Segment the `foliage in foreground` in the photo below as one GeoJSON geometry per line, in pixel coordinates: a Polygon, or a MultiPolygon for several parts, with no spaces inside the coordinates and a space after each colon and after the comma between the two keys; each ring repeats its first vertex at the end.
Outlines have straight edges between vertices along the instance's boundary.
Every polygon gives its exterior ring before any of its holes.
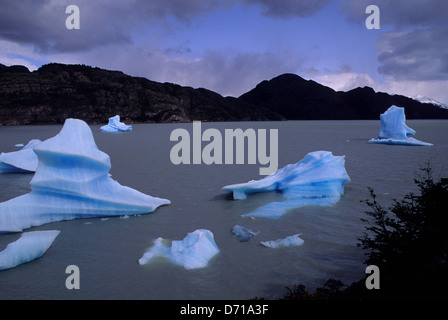
{"type": "Polygon", "coordinates": [[[380,273],[380,289],[367,290],[364,278],[343,289],[344,283],[333,279],[328,280],[322,288],[318,288],[314,293],[308,293],[303,285],[297,285],[293,288],[288,288],[283,300],[319,300],[352,299],[360,300],[375,299],[387,300],[394,299],[448,299],[448,260],[448,233],[446,229],[448,224],[448,178],[442,178],[438,181],[434,181],[429,165],[422,169],[423,174],[414,179],[420,194],[409,193],[401,201],[395,200],[389,208],[385,208],[379,204],[374,191],[370,189],[371,200],[364,201],[371,210],[365,212],[371,219],[360,219],[367,224],[366,230],[358,245],[366,251],[366,264],[379,266],[380,273]]]}
{"type": "Polygon", "coordinates": [[[366,213],[374,220],[362,219],[368,223],[367,231],[360,240],[360,246],[368,252],[367,265],[377,265],[381,271],[381,291],[384,298],[413,298],[424,297],[432,299],[448,297],[446,285],[448,278],[448,235],[446,231],[448,220],[448,178],[442,178],[438,181],[434,181],[431,168],[428,166],[422,169],[423,174],[414,179],[420,194],[409,193],[400,201],[395,200],[389,210],[384,209],[377,201],[374,192],[370,190],[372,199],[365,203],[372,209],[366,213]]]}

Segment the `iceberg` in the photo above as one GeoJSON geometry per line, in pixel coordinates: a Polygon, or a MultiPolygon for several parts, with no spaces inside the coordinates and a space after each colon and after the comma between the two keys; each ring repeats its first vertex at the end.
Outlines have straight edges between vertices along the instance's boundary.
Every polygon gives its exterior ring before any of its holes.
{"type": "Polygon", "coordinates": [[[287,201],[273,202],[259,208],[254,211],[244,214],[243,217],[260,217],[273,219],[277,219],[286,214],[288,210],[308,205],[312,205],[329,206],[339,201],[341,196],[344,192],[344,186],[350,179],[345,169],[345,156],[333,156],[332,152],[324,151],[309,152],[301,161],[294,164],[290,164],[278,170],[276,173],[259,180],[252,180],[246,183],[234,184],[223,187],[223,190],[233,192],[234,199],[245,199],[248,195],[258,192],[263,192],[280,191],[287,201]]]}
{"type": "Polygon", "coordinates": [[[256,233],[249,229],[240,225],[235,225],[232,230],[232,233],[235,234],[240,242],[246,242],[253,238],[256,234],[256,233]]]}
{"type": "Polygon", "coordinates": [[[34,147],[34,151],[38,158],[38,167],[30,183],[31,187],[31,192],[4,202],[0,203],[0,233],[15,232],[47,223],[72,219],[143,214],[152,212],[161,205],[170,204],[169,200],[150,196],[129,187],[123,186],[109,176],[111,165],[109,156],[97,148],[90,128],[84,121],[76,119],[67,119],[61,131],[55,136],[34,147]]]}
{"type": "Polygon", "coordinates": [[[0,270],[3,270],[13,268],[21,264],[29,262],[42,256],[46,252],[60,232],[59,230],[49,230],[47,231],[35,231],[23,233],[19,239],[7,245],[7,246],[4,250],[0,252],[0,270]]]}
{"type": "Polygon", "coordinates": [[[295,246],[299,246],[303,244],[304,240],[300,238],[301,234],[297,234],[295,235],[289,236],[283,239],[273,240],[262,242],[261,243],[263,246],[273,248],[288,247],[295,246]]]}
{"type": "Polygon", "coordinates": [[[34,152],[33,148],[42,142],[38,139],[31,139],[21,150],[12,152],[4,153],[0,153],[0,173],[31,173],[36,171],[38,160],[37,156],[34,152]]]}
{"type": "Polygon", "coordinates": [[[406,122],[404,108],[399,107],[392,105],[382,114],[380,116],[381,125],[379,134],[378,135],[378,139],[370,139],[368,143],[385,144],[399,145],[422,146],[430,146],[433,144],[420,141],[410,136],[415,136],[416,131],[406,125],[405,120],[406,122]]]}
{"type": "Polygon", "coordinates": [[[121,116],[117,115],[116,116],[109,118],[109,120],[108,124],[101,127],[101,130],[105,132],[122,132],[129,131],[133,130],[131,125],[127,125],[121,122],[120,121],[120,117],[121,116]]]}
{"type": "Polygon", "coordinates": [[[208,265],[209,260],[215,256],[220,251],[214,240],[214,237],[212,232],[206,229],[198,229],[193,232],[188,234],[182,241],[172,241],[171,246],[164,245],[162,238],[157,238],[153,247],[150,248],[139,260],[139,264],[142,265],[148,263],[153,257],[165,257],[174,263],[182,266],[186,269],[191,269],[202,268],[208,265]]]}

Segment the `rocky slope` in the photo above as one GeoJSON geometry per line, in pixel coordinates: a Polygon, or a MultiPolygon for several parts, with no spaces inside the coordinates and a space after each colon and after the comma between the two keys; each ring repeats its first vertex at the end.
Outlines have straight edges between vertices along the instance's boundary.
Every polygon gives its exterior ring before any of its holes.
{"type": "Polygon", "coordinates": [[[81,65],[52,64],[45,65],[33,72],[22,66],[5,66],[0,64],[0,125],[47,124],[59,124],[64,122],[66,118],[79,118],[91,124],[105,124],[110,116],[119,115],[124,123],[161,123],[201,121],[261,121],[327,119],[379,119],[379,115],[393,104],[405,108],[407,119],[448,118],[448,109],[443,109],[402,96],[376,92],[369,87],[359,88],[346,92],[337,92],[332,89],[310,80],[306,80],[294,74],[285,74],[268,81],[263,81],[252,90],[238,98],[222,96],[212,91],[203,88],[195,89],[174,84],[154,82],[144,78],[130,76],[118,71],[112,71],[81,65]]]}
{"type": "Polygon", "coordinates": [[[386,93],[376,92],[370,87],[357,88],[346,92],[339,92],[310,80],[306,80],[294,74],[284,74],[268,81],[263,81],[252,90],[242,95],[239,99],[260,106],[265,106],[290,120],[333,119],[355,120],[362,119],[379,119],[379,115],[393,105],[405,108],[407,119],[448,119],[448,110],[440,108],[432,104],[425,103],[400,95],[390,95],[386,93]]]}
{"type": "Polygon", "coordinates": [[[244,101],[230,97],[224,97],[214,92],[204,89],[195,89],[168,83],[160,83],[137,77],[132,77],[118,71],[111,71],[79,65],[48,64],[33,72],[22,66],[7,67],[0,64],[0,124],[7,125],[40,124],[61,124],[69,117],[81,119],[91,124],[106,123],[110,116],[120,115],[122,121],[130,123],[148,123],[189,122],[193,120],[210,121],[228,121],[283,120],[281,116],[267,108],[255,106],[244,101]]]}

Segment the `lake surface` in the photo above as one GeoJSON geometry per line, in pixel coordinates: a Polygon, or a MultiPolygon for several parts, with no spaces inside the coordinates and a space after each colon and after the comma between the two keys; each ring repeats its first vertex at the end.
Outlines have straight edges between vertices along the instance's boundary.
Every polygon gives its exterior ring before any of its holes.
{"type": "MultiPolygon", "coordinates": [[[[430,120],[408,120],[407,125],[417,131],[415,138],[435,145],[428,147],[418,147],[369,144],[368,140],[377,136],[380,125],[379,121],[313,121],[202,123],[202,130],[214,127],[223,133],[226,128],[278,129],[278,154],[279,168],[302,159],[309,152],[321,150],[330,151],[336,156],[345,155],[346,169],[351,179],[345,186],[345,193],[339,202],[330,207],[309,206],[292,210],[278,220],[244,218],[240,216],[269,202],[283,199],[280,193],[253,194],[244,200],[233,200],[221,188],[227,185],[262,178],[259,174],[261,164],[221,165],[173,165],[170,159],[170,150],[177,143],[170,141],[170,133],[177,128],[184,128],[191,132],[193,124],[136,124],[131,132],[115,134],[100,132],[100,126],[91,126],[98,148],[110,155],[112,166],[110,173],[119,183],[153,196],[169,199],[171,204],[157,209],[154,213],[138,216],[71,220],[48,224],[26,230],[61,230],[60,234],[43,257],[12,269],[0,271],[0,299],[246,299],[262,296],[272,298],[283,296],[286,288],[302,283],[310,290],[321,285],[329,278],[341,279],[346,285],[365,276],[364,252],[356,246],[365,229],[365,225],[360,219],[366,217],[367,206],[361,200],[369,199],[368,186],[374,189],[381,204],[389,205],[394,198],[400,199],[410,191],[417,191],[413,179],[429,161],[435,177],[448,176],[448,121],[430,120]],[[170,240],[181,240],[196,229],[210,229],[221,252],[203,269],[187,270],[161,257],[141,266],[137,261],[158,237],[170,240]],[[262,246],[259,242],[284,238],[301,232],[303,246],[273,249],[262,246]],[[80,290],[68,290],[64,284],[68,276],[64,271],[68,265],[77,265],[80,271],[80,290]],[[236,223],[259,232],[251,241],[242,243],[230,232],[236,223]]],[[[31,139],[47,139],[58,133],[62,126],[18,126],[14,127],[0,127],[0,152],[17,151],[16,143],[26,144],[31,139]]],[[[2,202],[30,191],[31,174],[1,174],[0,179],[0,198],[2,202]]],[[[20,233],[0,235],[0,250],[19,237],[20,233]]]]}

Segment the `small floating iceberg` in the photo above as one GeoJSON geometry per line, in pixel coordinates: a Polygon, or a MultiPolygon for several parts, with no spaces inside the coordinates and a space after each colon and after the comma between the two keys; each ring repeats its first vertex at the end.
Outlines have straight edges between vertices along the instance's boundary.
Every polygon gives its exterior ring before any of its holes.
{"type": "Polygon", "coordinates": [[[44,141],[33,148],[39,162],[36,172],[30,183],[32,192],[0,203],[0,233],[14,232],[51,222],[83,218],[144,214],[152,212],[159,206],[171,203],[166,199],[157,198],[142,193],[134,189],[121,185],[110,177],[109,172],[111,165],[109,156],[97,148],[90,128],[84,121],[76,119],[67,119],[61,131],[54,137],[44,141]]]}
{"type": "Polygon", "coordinates": [[[202,268],[208,265],[209,260],[215,256],[220,251],[214,240],[214,237],[212,232],[206,229],[198,229],[193,232],[188,234],[182,241],[172,241],[171,246],[164,245],[162,238],[157,238],[153,247],[150,248],[139,260],[139,264],[143,265],[147,263],[154,257],[165,257],[174,263],[182,266],[187,269],[191,269],[202,268]]]}
{"type": "Polygon", "coordinates": [[[38,160],[37,156],[34,152],[33,148],[42,142],[38,139],[31,139],[21,150],[5,153],[0,153],[0,173],[32,173],[36,171],[38,160]]]}
{"type": "Polygon", "coordinates": [[[13,268],[21,264],[26,263],[41,257],[46,252],[60,232],[59,230],[50,230],[48,231],[35,231],[23,233],[19,239],[7,245],[7,246],[4,250],[0,252],[0,270],[3,270],[13,268]]]}
{"type": "Polygon", "coordinates": [[[101,130],[105,132],[122,132],[129,131],[133,130],[131,125],[127,125],[121,122],[120,121],[120,117],[121,116],[117,115],[116,116],[109,118],[109,120],[108,124],[101,127],[101,130]]]}
{"type": "Polygon", "coordinates": [[[368,143],[383,144],[399,145],[420,146],[430,146],[433,144],[420,141],[414,138],[410,137],[415,135],[416,131],[409,127],[405,123],[406,119],[405,118],[404,108],[398,107],[392,104],[384,113],[380,115],[380,119],[381,123],[380,131],[378,135],[378,139],[370,139],[368,143]]]}
{"type": "Polygon", "coordinates": [[[271,248],[289,247],[294,246],[299,246],[303,244],[304,240],[300,238],[301,234],[297,234],[295,235],[289,236],[283,239],[273,240],[262,242],[261,243],[263,246],[271,248]]]}
{"type": "Polygon", "coordinates": [[[239,225],[235,225],[232,230],[232,233],[237,237],[240,242],[246,242],[252,239],[256,234],[256,233],[249,229],[243,226],[239,225]]]}
{"type": "Polygon", "coordinates": [[[223,187],[223,190],[233,192],[234,199],[244,199],[252,193],[261,192],[280,191],[287,200],[282,202],[273,202],[248,213],[242,215],[244,216],[277,219],[284,215],[288,210],[308,205],[312,205],[329,206],[339,201],[341,196],[344,192],[344,186],[350,179],[345,169],[345,156],[333,156],[332,152],[324,151],[316,151],[307,154],[303,159],[294,164],[290,164],[280,169],[276,173],[259,180],[254,180],[244,183],[230,185],[223,187]]]}

